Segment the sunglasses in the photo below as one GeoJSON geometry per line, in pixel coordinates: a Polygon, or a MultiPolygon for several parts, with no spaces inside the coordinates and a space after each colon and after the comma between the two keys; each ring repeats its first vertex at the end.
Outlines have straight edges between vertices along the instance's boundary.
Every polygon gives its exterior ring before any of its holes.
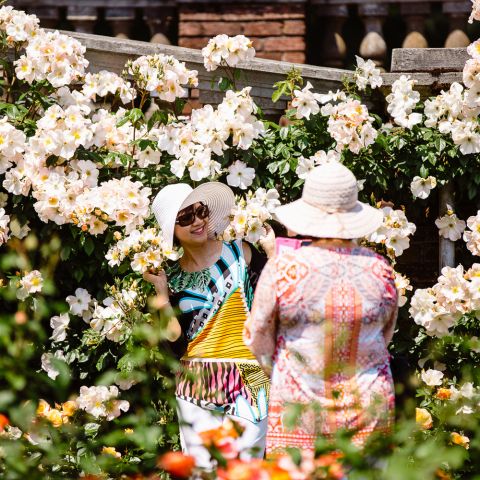
{"type": "Polygon", "coordinates": [[[210,213],[207,205],[202,204],[195,209],[194,206],[188,207],[185,209],[178,215],[175,223],[182,227],[186,227],[194,223],[196,217],[202,220],[208,217],[210,213]]]}

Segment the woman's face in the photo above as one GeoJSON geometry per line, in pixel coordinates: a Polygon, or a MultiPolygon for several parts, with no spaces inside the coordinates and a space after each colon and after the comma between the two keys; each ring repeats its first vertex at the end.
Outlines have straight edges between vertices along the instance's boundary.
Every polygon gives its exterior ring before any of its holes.
{"type": "Polygon", "coordinates": [[[207,233],[209,217],[208,207],[204,204],[199,202],[178,212],[174,232],[175,236],[182,246],[191,245],[201,245],[207,241],[207,233]]]}

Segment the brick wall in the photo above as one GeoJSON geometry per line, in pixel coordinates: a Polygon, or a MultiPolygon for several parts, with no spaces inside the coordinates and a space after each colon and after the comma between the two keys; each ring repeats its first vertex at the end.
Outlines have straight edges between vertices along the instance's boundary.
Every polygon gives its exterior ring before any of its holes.
{"type": "Polygon", "coordinates": [[[212,6],[200,4],[179,6],[179,46],[199,49],[203,48],[211,37],[221,33],[229,35],[244,34],[252,40],[258,57],[300,63],[305,63],[305,8],[303,4],[290,3],[269,5],[265,4],[242,4],[230,5],[226,2],[212,6]]]}

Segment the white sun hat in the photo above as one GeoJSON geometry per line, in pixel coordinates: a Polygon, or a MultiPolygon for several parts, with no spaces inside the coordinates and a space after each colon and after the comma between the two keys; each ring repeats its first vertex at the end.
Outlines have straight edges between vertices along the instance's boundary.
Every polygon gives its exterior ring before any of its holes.
{"type": "Polygon", "coordinates": [[[173,245],[174,237],[174,231],[176,218],[179,211],[198,202],[204,202],[209,208],[210,213],[207,233],[209,238],[214,238],[219,234],[223,233],[230,222],[230,215],[235,203],[235,197],[233,192],[227,185],[220,182],[208,182],[200,185],[194,189],[189,185],[185,183],[178,183],[165,186],[156,196],[152,204],[151,208],[160,227],[164,238],[170,247],[173,245]]]}
{"type": "Polygon", "coordinates": [[[383,222],[383,212],[380,210],[358,201],[358,190],[356,178],[350,170],[337,161],[333,161],[314,168],[306,177],[301,199],[277,208],[274,213],[277,219],[289,229],[297,234],[319,238],[329,238],[352,239],[364,237],[374,232],[383,222]]]}

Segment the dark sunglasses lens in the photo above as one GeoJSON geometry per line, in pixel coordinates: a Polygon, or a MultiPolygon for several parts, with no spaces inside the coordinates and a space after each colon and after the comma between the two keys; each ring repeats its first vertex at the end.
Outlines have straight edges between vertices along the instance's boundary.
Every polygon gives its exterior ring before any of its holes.
{"type": "Polygon", "coordinates": [[[177,222],[180,226],[185,227],[192,224],[194,222],[195,218],[195,214],[192,212],[193,213],[188,213],[178,217],[177,220],[177,222]]]}
{"type": "Polygon", "coordinates": [[[196,211],[196,215],[198,218],[203,220],[209,216],[209,209],[207,205],[201,205],[196,211]]]}

